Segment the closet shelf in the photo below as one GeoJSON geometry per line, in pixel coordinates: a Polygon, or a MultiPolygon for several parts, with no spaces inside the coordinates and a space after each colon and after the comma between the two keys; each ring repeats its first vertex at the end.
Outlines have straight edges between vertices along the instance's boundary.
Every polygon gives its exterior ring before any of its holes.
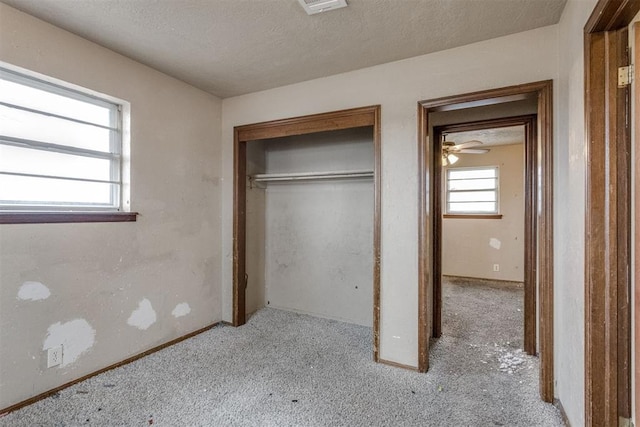
{"type": "Polygon", "coordinates": [[[250,176],[250,180],[257,182],[286,181],[309,180],[339,179],[354,178],[369,178],[374,176],[374,172],[371,170],[354,170],[350,171],[337,171],[315,172],[289,173],[257,174],[250,176]]]}

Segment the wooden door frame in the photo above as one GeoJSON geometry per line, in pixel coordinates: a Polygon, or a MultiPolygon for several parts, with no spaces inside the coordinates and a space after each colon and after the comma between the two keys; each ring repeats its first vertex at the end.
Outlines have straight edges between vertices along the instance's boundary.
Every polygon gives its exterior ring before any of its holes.
{"type": "Polygon", "coordinates": [[[640,418],[640,198],[637,194],[640,189],[640,120],[638,120],[638,111],[640,111],[640,22],[636,22],[634,25],[635,47],[634,60],[635,65],[634,70],[635,111],[633,111],[636,117],[635,122],[634,161],[635,205],[634,226],[635,230],[634,243],[635,253],[634,294],[635,298],[634,305],[635,329],[635,414],[636,423],[640,418]]]}
{"type": "Polygon", "coordinates": [[[585,242],[585,425],[618,425],[620,418],[631,418],[630,328],[631,322],[629,261],[630,257],[630,148],[628,106],[629,89],[617,87],[617,69],[627,58],[628,35],[626,29],[640,9],[639,0],[599,0],[584,28],[585,115],[586,173],[585,242]]]}
{"type": "Polygon", "coordinates": [[[374,178],[373,267],[373,359],[379,362],[380,282],[381,203],[381,105],[364,107],[323,113],[238,126],[234,127],[233,244],[233,326],[242,326],[246,320],[246,291],[245,286],[246,258],[246,161],[247,143],[259,140],[363,127],[373,127],[374,160],[374,178]]]}
{"type": "MultiPolygon", "coordinates": [[[[537,353],[536,310],[537,291],[536,286],[536,238],[535,219],[536,193],[535,178],[536,164],[535,147],[537,115],[534,114],[437,126],[433,128],[434,155],[442,150],[442,133],[464,132],[507,127],[520,126],[524,127],[524,216],[524,269],[523,346],[526,353],[533,356],[537,353]]],[[[433,190],[433,225],[432,229],[433,243],[432,255],[433,275],[433,302],[432,337],[437,338],[441,336],[442,330],[442,245],[443,221],[442,216],[445,212],[443,207],[444,185],[443,168],[438,155],[433,164],[434,171],[433,176],[434,185],[433,190]]]]}
{"type": "Polygon", "coordinates": [[[434,244],[434,237],[429,224],[433,218],[435,163],[440,160],[440,155],[429,133],[429,113],[498,104],[511,101],[521,100],[534,95],[538,100],[537,123],[537,137],[533,142],[536,161],[536,199],[541,203],[536,203],[534,222],[536,231],[537,251],[536,263],[539,315],[540,391],[542,401],[553,402],[554,373],[553,368],[553,183],[552,114],[553,98],[552,93],[553,81],[542,81],[418,102],[419,201],[419,268],[418,371],[425,372],[429,368],[429,306],[429,286],[433,279],[433,258],[430,254],[434,244]]]}

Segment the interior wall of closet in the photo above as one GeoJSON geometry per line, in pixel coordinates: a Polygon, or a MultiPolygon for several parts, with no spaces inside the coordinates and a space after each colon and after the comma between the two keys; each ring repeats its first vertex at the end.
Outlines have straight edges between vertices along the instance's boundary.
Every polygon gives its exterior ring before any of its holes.
{"type": "Polygon", "coordinates": [[[247,143],[246,240],[246,271],[248,278],[246,290],[246,310],[249,315],[264,306],[298,312],[372,327],[373,317],[373,238],[374,192],[373,172],[374,160],[373,127],[357,128],[256,141],[247,143]]]}

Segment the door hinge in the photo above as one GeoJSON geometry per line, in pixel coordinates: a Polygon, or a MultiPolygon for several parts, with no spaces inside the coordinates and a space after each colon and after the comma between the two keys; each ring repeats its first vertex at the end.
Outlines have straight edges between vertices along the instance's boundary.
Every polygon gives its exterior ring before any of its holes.
{"type": "Polygon", "coordinates": [[[621,427],[633,427],[633,423],[631,419],[629,418],[619,417],[619,422],[618,426],[621,427]]]}
{"type": "Polygon", "coordinates": [[[619,88],[627,86],[633,81],[633,77],[634,67],[632,63],[631,65],[618,68],[618,86],[619,88]]]}

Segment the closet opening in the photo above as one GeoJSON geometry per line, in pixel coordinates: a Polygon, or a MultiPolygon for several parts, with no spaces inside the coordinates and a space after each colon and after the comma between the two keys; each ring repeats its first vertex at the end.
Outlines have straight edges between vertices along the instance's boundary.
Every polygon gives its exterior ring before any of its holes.
{"type": "Polygon", "coordinates": [[[264,306],[373,327],[374,360],[378,362],[380,254],[380,106],[373,106],[235,127],[234,134],[233,325],[243,325],[250,315],[264,306]]]}

